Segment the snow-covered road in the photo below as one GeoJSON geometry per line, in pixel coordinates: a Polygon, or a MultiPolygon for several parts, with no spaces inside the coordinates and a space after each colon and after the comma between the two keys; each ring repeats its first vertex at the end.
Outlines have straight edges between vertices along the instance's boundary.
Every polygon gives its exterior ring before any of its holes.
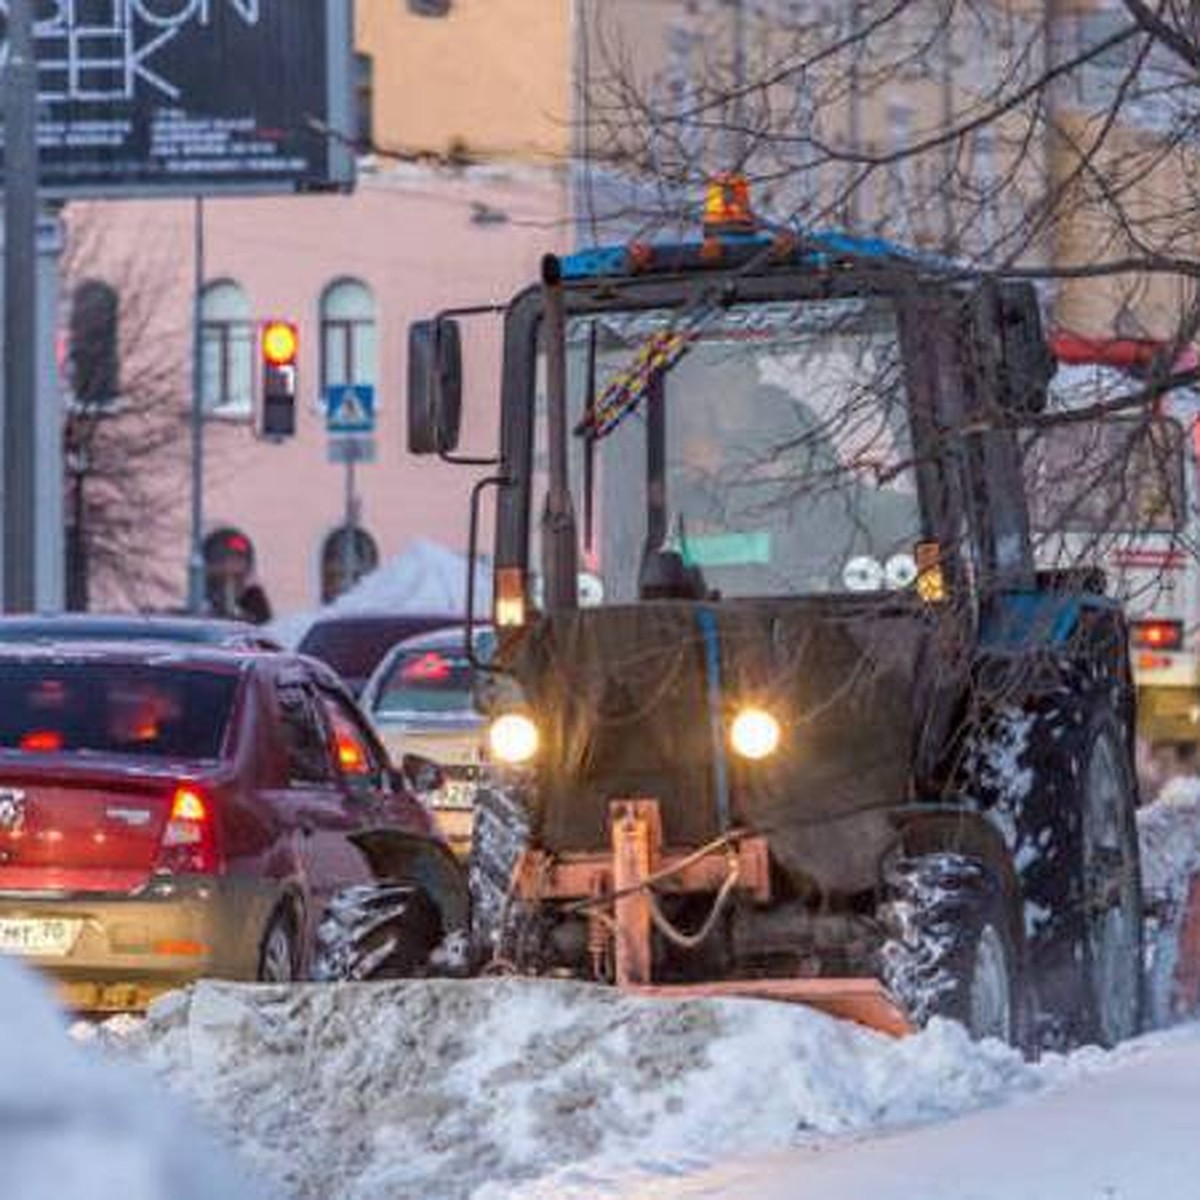
{"type": "Polygon", "coordinates": [[[1142,1039],[1109,1056],[1092,1056],[1088,1067],[1042,1092],[945,1122],[853,1141],[801,1148],[715,1169],[669,1174],[651,1169],[611,1173],[568,1171],[509,1195],[524,1200],[634,1200],[698,1200],[718,1197],[735,1200],[950,1200],[1193,1200],[1200,1192],[1200,1026],[1142,1039]]]}

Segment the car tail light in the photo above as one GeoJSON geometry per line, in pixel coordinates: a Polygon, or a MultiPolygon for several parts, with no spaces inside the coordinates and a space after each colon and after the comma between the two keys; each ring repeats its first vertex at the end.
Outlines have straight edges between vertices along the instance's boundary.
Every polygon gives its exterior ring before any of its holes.
{"type": "Polygon", "coordinates": [[[58,730],[35,730],[27,733],[20,740],[19,747],[21,751],[32,753],[48,753],[62,750],[63,736],[58,730]]]}
{"type": "Polygon", "coordinates": [[[216,874],[220,865],[211,799],[192,786],[180,785],[172,796],[170,813],[162,835],[158,859],[155,866],[156,871],[173,874],[216,874]]]}
{"type": "Polygon", "coordinates": [[[1153,619],[1135,622],[1132,627],[1132,644],[1139,649],[1159,651],[1168,651],[1181,650],[1183,643],[1183,627],[1181,621],[1153,619]]]}

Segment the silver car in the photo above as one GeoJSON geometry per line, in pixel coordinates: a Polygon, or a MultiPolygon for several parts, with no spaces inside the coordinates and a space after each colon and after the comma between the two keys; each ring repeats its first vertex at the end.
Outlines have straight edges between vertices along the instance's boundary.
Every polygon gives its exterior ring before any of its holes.
{"type": "MultiPolygon", "coordinates": [[[[485,720],[473,706],[472,692],[474,671],[465,653],[465,630],[462,626],[411,637],[395,645],[383,658],[365,686],[359,701],[396,764],[402,763],[405,755],[414,754],[431,760],[442,768],[443,782],[437,789],[422,796],[432,808],[441,830],[458,854],[465,855],[470,845],[473,801],[485,758],[485,720]]],[[[495,637],[490,627],[477,627],[474,637],[476,657],[486,662],[492,651],[495,637]]]]}

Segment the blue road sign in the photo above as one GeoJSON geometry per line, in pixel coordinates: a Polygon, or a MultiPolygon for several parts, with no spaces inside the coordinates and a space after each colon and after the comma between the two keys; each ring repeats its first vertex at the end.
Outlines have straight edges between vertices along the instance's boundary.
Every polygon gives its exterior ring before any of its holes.
{"type": "Polygon", "coordinates": [[[329,435],[371,434],[375,431],[376,417],[375,388],[371,385],[331,385],[326,388],[325,395],[326,429],[329,435]]]}

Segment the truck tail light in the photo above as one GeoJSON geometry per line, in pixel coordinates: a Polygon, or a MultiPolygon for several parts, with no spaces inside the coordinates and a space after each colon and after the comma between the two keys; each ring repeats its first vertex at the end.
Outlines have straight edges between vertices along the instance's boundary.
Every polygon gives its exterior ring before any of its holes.
{"type": "Polygon", "coordinates": [[[1151,619],[1132,623],[1132,644],[1139,649],[1157,651],[1179,651],[1183,645],[1183,626],[1181,621],[1171,620],[1151,619]]]}
{"type": "Polygon", "coordinates": [[[157,872],[172,874],[217,874],[220,867],[212,800],[194,786],[181,783],[172,795],[170,813],[162,835],[158,858],[154,867],[157,872]]]}

